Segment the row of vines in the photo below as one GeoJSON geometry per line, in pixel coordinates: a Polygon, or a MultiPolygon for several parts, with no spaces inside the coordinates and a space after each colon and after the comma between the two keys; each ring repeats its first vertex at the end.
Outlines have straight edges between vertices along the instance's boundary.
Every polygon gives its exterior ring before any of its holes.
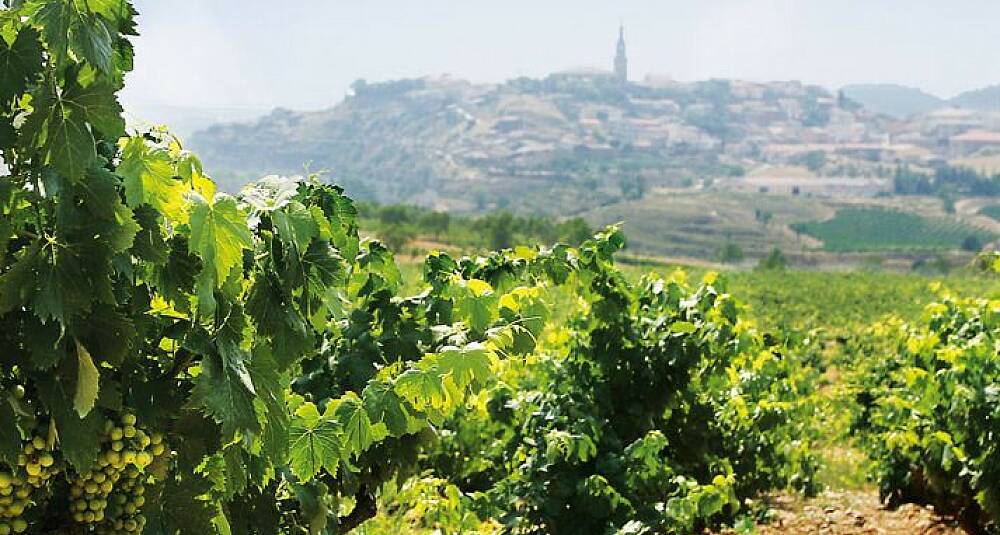
{"type": "Polygon", "coordinates": [[[997,533],[1000,528],[1000,349],[1000,303],[984,299],[960,299],[942,291],[940,300],[927,306],[922,322],[908,324],[896,319],[880,322],[855,347],[860,367],[854,372],[851,385],[856,401],[853,429],[872,459],[882,498],[892,505],[911,502],[933,504],[938,510],[957,517],[970,533],[997,533]]]}

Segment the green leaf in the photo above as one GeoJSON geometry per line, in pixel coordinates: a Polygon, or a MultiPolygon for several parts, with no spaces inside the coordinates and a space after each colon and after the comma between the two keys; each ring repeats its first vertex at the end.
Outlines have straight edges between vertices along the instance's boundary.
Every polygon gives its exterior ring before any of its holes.
{"type": "Polygon", "coordinates": [[[65,458],[80,472],[86,472],[94,465],[99,453],[104,421],[95,410],[81,419],[70,403],[73,396],[69,390],[64,387],[58,376],[48,375],[36,382],[40,399],[54,420],[60,443],[60,450],[65,458]]]}
{"type": "MultiPolygon", "coordinates": [[[[422,361],[396,378],[395,389],[396,393],[411,404],[416,410],[423,411],[429,409],[442,409],[449,403],[449,395],[443,383],[443,378],[440,370],[435,366],[421,366],[422,361]]],[[[431,357],[425,357],[425,361],[431,357]]]]}
{"type": "Polygon", "coordinates": [[[112,21],[118,20],[128,13],[128,7],[125,0],[86,0],[86,4],[90,10],[103,16],[112,21]]]}
{"type": "Polygon", "coordinates": [[[343,447],[340,435],[341,431],[338,424],[320,415],[315,405],[307,402],[300,406],[293,418],[289,438],[289,465],[293,474],[302,482],[307,482],[323,469],[332,475],[336,474],[343,447]]]}
{"type": "Polygon", "coordinates": [[[8,46],[6,40],[0,38],[0,104],[5,105],[14,98],[26,91],[28,82],[33,79],[41,72],[43,64],[42,49],[38,32],[29,26],[20,28],[12,45],[8,46]]]}
{"type": "Polygon", "coordinates": [[[202,260],[204,268],[212,273],[217,287],[221,286],[229,276],[230,271],[242,263],[242,251],[253,247],[252,235],[247,224],[247,215],[237,206],[236,199],[230,196],[220,194],[212,205],[199,195],[193,193],[190,222],[191,232],[190,247],[202,260]]]}
{"type": "Polygon", "coordinates": [[[0,460],[12,466],[16,465],[18,454],[21,453],[21,436],[16,424],[17,422],[13,409],[6,399],[0,398],[0,460]]]}
{"type": "Polygon", "coordinates": [[[94,15],[88,15],[78,12],[70,24],[70,30],[72,38],[71,42],[73,50],[83,57],[94,67],[103,74],[112,75],[114,53],[111,35],[105,23],[98,17],[94,15]]]}
{"type": "Polygon", "coordinates": [[[248,354],[239,347],[237,342],[221,336],[218,343],[218,355],[206,355],[202,360],[201,373],[192,392],[192,398],[203,410],[209,416],[222,425],[223,433],[226,437],[232,437],[238,432],[256,432],[261,428],[254,407],[255,392],[253,382],[246,366],[248,354]]]}
{"type": "Polygon", "coordinates": [[[62,97],[62,101],[74,111],[83,116],[96,130],[105,135],[108,140],[115,141],[125,134],[125,122],[123,116],[123,110],[116,97],[114,89],[107,82],[95,82],[84,88],[77,85],[70,86],[62,97]]]}
{"type": "Polygon", "coordinates": [[[483,332],[499,316],[497,307],[499,299],[489,284],[484,281],[475,279],[466,280],[457,276],[452,279],[453,285],[449,288],[448,295],[455,300],[455,310],[458,318],[466,322],[471,329],[478,332],[483,332]]]}
{"type": "Polygon", "coordinates": [[[184,220],[184,184],[175,178],[175,169],[168,153],[162,149],[149,147],[141,137],[133,137],[124,142],[122,151],[121,162],[116,172],[123,177],[127,205],[134,208],[146,203],[155,208],[171,221],[178,222],[184,220]]]}
{"type": "Polygon", "coordinates": [[[273,356],[262,351],[255,351],[249,366],[249,370],[257,396],[257,401],[263,408],[265,424],[262,437],[264,451],[271,462],[282,464],[288,455],[288,436],[290,419],[284,399],[284,390],[287,386],[287,382],[278,371],[278,366],[273,356]]]}
{"type": "Polygon", "coordinates": [[[474,382],[482,384],[493,375],[490,354],[486,347],[479,343],[472,343],[462,348],[454,347],[446,347],[441,350],[438,364],[442,371],[447,373],[459,389],[463,389],[474,382]]]}
{"type": "Polygon", "coordinates": [[[282,241],[288,244],[293,244],[300,253],[306,251],[312,239],[319,236],[319,228],[308,209],[297,201],[292,201],[282,209],[274,211],[272,215],[275,226],[282,241]]]}
{"type": "Polygon", "coordinates": [[[154,499],[147,498],[143,512],[149,520],[142,532],[146,535],[176,535],[180,533],[200,533],[209,534],[214,532],[212,521],[217,511],[217,505],[205,497],[212,489],[209,481],[195,474],[186,474],[180,481],[170,478],[164,482],[161,493],[154,499]]]}
{"type": "Polygon", "coordinates": [[[36,279],[41,243],[35,242],[25,250],[20,258],[4,273],[0,275],[0,314],[4,314],[27,303],[36,291],[36,279]]]}
{"type": "Polygon", "coordinates": [[[99,393],[99,372],[90,354],[83,345],[77,342],[76,349],[78,364],[77,380],[73,403],[74,408],[81,418],[86,417],[94,407],[99,393]]]}
{"type": "Polygon", "coordinates": [[[76,182],[81,178],[84,172],[97,157],[95,141],[91,133],[87,128],[84,116],[64,103],[58,103],[52,108],[46,123],[47,133],[45,146],[46,150],[46,163],[52,166],[71,182],[76,182]]]}
{"type": "Polygon", "coordinates": [[[392,384],[385,381],[376,380],[369,383],[364,390],[362,396],[365,407],[372,422],[384,423],[389,434],[395,437],[400,437],[408,432],[412,417],[402,401],[393,389],[392,384]]]}
{"type": "Polygon", "coordinates": [[[350,454],[358,456],[374,443],[386,437],[386,427],[383,423],[373,425],[361,399],[353,392],[349,392],[337,400],[335,413],[344,435],[344,444],[350,454]]]}
{"type": "Polygon", "coordinates": [[[33,21],[41,27],[50,54],[55,54],[57,62],[64,61],[67,55],[69,41],[70,27],[73,20],[78,14],[71,0],[54,0],[41,3],[41,7],[34,14],[33,21]]]}

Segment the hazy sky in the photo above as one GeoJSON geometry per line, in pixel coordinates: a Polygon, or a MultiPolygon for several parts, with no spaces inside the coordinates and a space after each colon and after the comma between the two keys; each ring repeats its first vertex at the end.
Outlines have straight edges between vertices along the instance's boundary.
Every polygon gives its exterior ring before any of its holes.
{"type": "Polygon", "coordinates": [[[992,0],[442,0],[137,0],[140,15],[135,72],[130,75],[125,101],[202,107],[317,108],[336,104],[354,79],[379,80],[447,73],[474,81],[498,81],[522,75],[541,76],[554,71],[581,66],[610,67],[619,20],[625,23],[631,79],[641,79],[646,73],[665,74],[682,81],[717,77],[765,80],[799,79],[833,88],[853,82],[891,82],[913,85],[946,98],[967,89],[1000,83],[1000,2],[992,0]]]}

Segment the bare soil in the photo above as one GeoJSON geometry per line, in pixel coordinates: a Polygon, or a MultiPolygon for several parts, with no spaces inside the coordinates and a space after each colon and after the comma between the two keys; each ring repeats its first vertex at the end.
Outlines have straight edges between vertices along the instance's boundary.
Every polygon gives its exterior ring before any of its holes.
{"type": "Polygon", "coordinates": [[[904,505],[894,510],[883,508],[874,491],[831,491],[810,499],[789,495],[779,495],[768,498],[768,504],[773,512],[771,522],[758,526],[758,534],[763,535],[806,535],[968,535],[953,519],[936,514],[933,508],[910,504],[904,505]]]}

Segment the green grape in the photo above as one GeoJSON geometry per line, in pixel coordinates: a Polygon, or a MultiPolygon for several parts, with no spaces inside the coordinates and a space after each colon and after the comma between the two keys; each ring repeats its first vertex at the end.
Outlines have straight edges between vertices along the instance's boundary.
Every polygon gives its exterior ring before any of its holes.
{"type": "Polygon", "coordinates": [[[125,412],[118,421],[106,421],[96,470],[79,476],[72,484],[70,495],[73,499],[70,508],[71,517],[78,523],[93,525],[96,533],[112,534],[141,533],[146,518],[141,514],[141,508],[145,504],[144,491],[145,468],[151,464],[154,458],[154,451],[164,452],[165,448],[160,434],[151,435],[139,423],[135,415],[125,412]],[[158,439],[154,445],[154,438],[158,439]]]}
{"type": "Polygon", "coordinates": [[[108,502],[104,523],[97,528],[96,533],[106,535],[122,535],[132,533],[140,533],[147,522],[141,511],[145,503],[145,484],[143,480],[144,475],[142,471],[134,466],[130,466],[123,473],[123,477],[110,498],[108,502]]]}
{"type": "Polygon", "coordinates": [[[0,534],[16,534],[26,532],[28,525],[23,516],[26,511],[43,497],[47,492],[48,481],[59,472],[60,468],[55,455],[50,449],[44,437],[40,434],[35,434],[22,444],[21,451],[17,458],[16,466],[10,467],[0,463],[0,534]]]}

